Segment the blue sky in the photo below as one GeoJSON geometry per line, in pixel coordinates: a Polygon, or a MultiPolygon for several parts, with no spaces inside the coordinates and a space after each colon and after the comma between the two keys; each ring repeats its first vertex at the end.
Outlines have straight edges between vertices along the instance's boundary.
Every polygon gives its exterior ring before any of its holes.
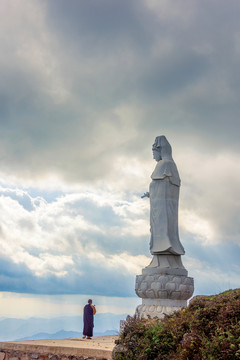
{"type": "Polygon", "coordinates": [[[139,197],[147,190],[155,164],[152,158],[151,146],[156,136],[165,135],[171,144],[182,182],[179,211],[179,228],[181,240],[187,252],[182,261],[195,281],[195,295],[217,293],[226,289],[239,287],[240,280],[240,201],[239,197],[240,167],[239,163],[240,93],[239,63],[240,59],[240,3],[233,0],[182,1],[164,0],[104,0],[72,1],[2,0],[0,6],[1,27],[0,92],[0,295],[1,316],[16,316],[16,308],[20,316],[48,315],[52,313],[77,314],[79,307],[67,307],[66,303],[85,302],[90,295],[98,301],[102,312],[111,307],[112,312],[133,312],[140,299],[135,298],[134,289],[135,276],[150,262],[149,243],[149,202],[139,197]]]}

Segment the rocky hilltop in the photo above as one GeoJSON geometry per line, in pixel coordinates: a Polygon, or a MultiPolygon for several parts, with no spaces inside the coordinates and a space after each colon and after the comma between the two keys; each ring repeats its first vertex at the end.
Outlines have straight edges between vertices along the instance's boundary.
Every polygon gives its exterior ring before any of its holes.
{"type": "Polygon", "coordinates": [[[165,317],[161,320],[154,319],[140,320],[135,317],[128,319],[114,352],[114,360],[152,360],[156,359],[160,360],[185,360],[189,359],[194,360],[223,360],[240,359],[240,289],[226,291],[217,295],[209,296],[198,296],[192,299],[188,307],[165,317]]]}

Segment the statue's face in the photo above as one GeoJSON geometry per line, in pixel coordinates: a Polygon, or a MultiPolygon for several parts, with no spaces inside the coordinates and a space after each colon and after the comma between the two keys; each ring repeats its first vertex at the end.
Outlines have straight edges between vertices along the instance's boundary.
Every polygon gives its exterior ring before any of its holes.
{"type": "Polygon", "coordinates": [[[161,154],[159,150],[155,149],[153,149],[153,157],[157,162],[161,160],[161,154]]]}

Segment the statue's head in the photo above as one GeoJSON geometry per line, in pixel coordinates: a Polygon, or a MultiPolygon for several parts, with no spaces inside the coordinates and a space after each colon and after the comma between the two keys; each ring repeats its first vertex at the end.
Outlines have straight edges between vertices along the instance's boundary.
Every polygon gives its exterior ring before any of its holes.
{"type": "Polygon", "coordinates": [[[172,151],[171,146],[167,140],[165,136],[157,136],[153,145],[152,144],[153,157],[157,162],[164,158],[172,158],[172,151]]]}

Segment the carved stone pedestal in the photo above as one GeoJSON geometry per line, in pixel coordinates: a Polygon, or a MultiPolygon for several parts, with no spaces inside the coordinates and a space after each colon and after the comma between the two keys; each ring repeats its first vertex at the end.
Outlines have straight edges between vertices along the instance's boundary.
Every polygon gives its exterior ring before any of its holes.
{"type": "Polygon", "coordinates": [[[193,278],[187,277],[188,273],[181,261],[181,256],[171,255],[161,255],[154,255],[154,256],[150,265],[142,270],[142,275],[136,275],[136,285],[135,289],[136,293],[142,300],[142,305],[137,306],[136,313],[137,316],[145,318],[149,317],[153,318],[155,317],[162,318],[165,314],[169,314],[182,308],[187,306],[187,300],[192,296],[194,289],[194,285],[193,278]]]}

